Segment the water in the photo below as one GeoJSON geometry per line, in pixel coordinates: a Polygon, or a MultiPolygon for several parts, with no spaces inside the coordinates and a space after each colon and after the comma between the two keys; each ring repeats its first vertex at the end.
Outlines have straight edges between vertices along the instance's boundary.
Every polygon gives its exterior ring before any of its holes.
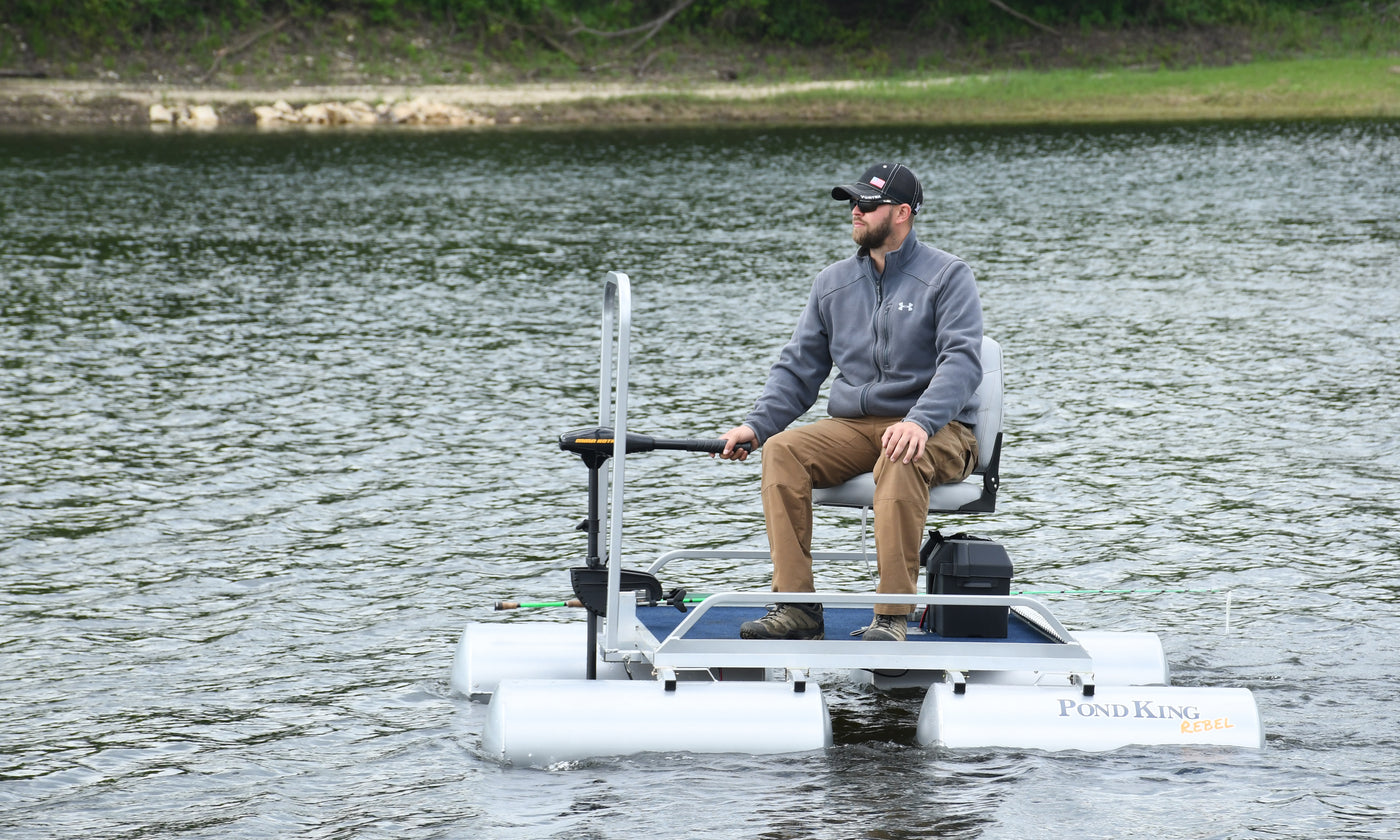
{"type": "MultiPolygon", "coordinates": [[[[1400,833],[1395,713],[1400,446],[1394,404],[1400,389],[1400,124],[1355,122],[970,131],[906,129],[256,135],[0,135],[0,558],[0,834],[18,837],[306,837],[617,838],[659,834],[745,838],[1106,837],[1387,837],[1400,833]],[[1103,754],[924,750],[912,743],[919,693],[871,694],[839,680],[826,686],[839,745],[823,754],[770,758],[650,755],[537,770],[497,766],[478,754],[484,711],[447,690],[453,644],[468,621],[572,620],[492,612],[498,597],[557,598],[582,550],[584,468],[551,445],[556,433],[594,419],[601,280],[608,269],[629,271],[636,294],[631,416],[634,430],[676,438],[717,434],[743,416],[820,267],[850,251],[843,210],[825,191],[886,156],[909,161],[928,186],[920,236],[969,259],[979,277],[989,329],[1007,349],[1008,428],[999,514],[956,523],[1003,541],[1017,564],[1017,586],[1080,589],[1173,587],[1213,592],[1048,598],[1068,626],[1161,632],[1178,683],[1252,688],[1269,736],[1264,751],[1129,749],[1103,754]]],[[[761,547],[756,465],[663,453],[630,461],[627,554],[644,560],[674,546],[761,547]]],[[[691,587],[765,588],[767,568],[734,562],[692,569],[691,587]]],[[[825,515],[817,528],[821,545],[848,548],[859,538],[852,519],[825,515]]],[[[865,588],[865,568],[820,568],[822,586],[865,588]]]]}

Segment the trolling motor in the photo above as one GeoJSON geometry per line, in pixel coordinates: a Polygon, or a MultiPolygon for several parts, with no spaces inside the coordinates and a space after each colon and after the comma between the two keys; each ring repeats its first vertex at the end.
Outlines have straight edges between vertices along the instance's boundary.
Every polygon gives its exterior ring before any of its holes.
{"type": "MultiPolygon", "coordinates": [[[[613,429],[608,427],[586,427],[563,433],[558,441],[561,450],[579,455],[589,469],[588,490],[588,515],[578,529],[587,532],[588,548],[585,566],[570,568],[570,580],[575,594],[587,611],[589,650],[587,661],[587,679],[596,679],[596,631],[598,618],[607,616],[607,569],[602,562],[600,550],[601,523],[599,500],[600,473],[603,466],[613,455],[616,439],[613,429]]],[[[646,435],[628,433],[625,439],[625,453],[633,453],[664,450],[723,453],[726,443],[724,439],[697,439],[679,440],[654,438],[646,435]]],[[[660,582],[648,572],[620,569],[620,592],[644,592],[646,604],[668,603],[685,613],[685,589],[675,589],[664,595],[660,582]]],[[[740,447],[751,451],[753,445],[746,443],[740,447]]]]}

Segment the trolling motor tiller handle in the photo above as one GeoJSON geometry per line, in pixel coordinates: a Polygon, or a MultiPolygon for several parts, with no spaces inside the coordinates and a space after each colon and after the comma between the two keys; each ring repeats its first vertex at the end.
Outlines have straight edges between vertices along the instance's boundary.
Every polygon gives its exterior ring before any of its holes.
{"type": "MultiPolygon", "coordinates": [[[[592,466],[596,458],[599,465],[613,455],[615,440],[613,428],[608,427],[592,427],[573,430],[560,435],[559,448],[579,455],[592,466]]],[[[625,450],[627,454],[660,450],[703,452],[718,454],[723,452],[726,444],[725,439],[663,439],[629,432],[626,437],[625,450]]],[[[743,443],[736,447],[752,451],[752,443],[743,443]]]]}

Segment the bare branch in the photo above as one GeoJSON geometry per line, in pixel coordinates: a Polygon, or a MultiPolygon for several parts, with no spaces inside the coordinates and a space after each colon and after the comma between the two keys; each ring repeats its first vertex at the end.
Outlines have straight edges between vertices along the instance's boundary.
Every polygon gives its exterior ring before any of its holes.
{"type": "Polygon", "coordinates": [[[529,27],[525,30],[534,35],[547,45],[562,54],[581,69],[587,69],[582,58],[560,41],[554,38],[542,27],[529,27]]]}
{"type": "Polygon", "coordinates": [[[649,40],[668,22],[687,7],[692,4],[695,0],[681,0],[673,8],[656,20],[649,32],[630,47],[627,52],[634,52],[649,40]]]}
{"type": "Polygon", "coordinates": [[[613,38],[624,37],[644,33],[643,37],[627,48],[626,52],[633,52],[647,42],[667,23],[682,11],[695,2],[695,0],[680,0],[672,8],[654,20],[628,29],[612,31],[605,31],[597,30],[578,24],[566,34],[572,35],[579,34],[586,34],[602,38],[613,38]]]}
{"type": "Polygon", "coordinates": [[[1059,34],[1056,30],[1033,19],[1009,7],[1001,0],[988,0],[989,3],[1007,13],[1043,31],[1057,35],[1059,34]]]}
{"type": "Polygon", "coordinates": [[[581,24],[575,16],[575,27],[569,30],[565,34],[572,36],[580,34],[585,34],[607,39],[621,37],[646,31],[651,26],[650,22],[623,30],[609,31],[597,30],[581,24]]]}
{"type": "Polygon", "coordinates": [[[225,57],[243,51],[264,37],[277,31],[291,21],[291,15],[286,15],[264,28],[247,36],[241,40],[228,47],[215,50],[215,58],[208,71],[197,80],[201,82],[208,80],[217,70],[225,57]]]}
{"type": "Polygon", "coordinates": [[[661,54],[662,50],[658,49],[653,51],[640,62],[635,69],[634,73],[637,78],[642,78],[648,70],[653,61],[661,54]]]}

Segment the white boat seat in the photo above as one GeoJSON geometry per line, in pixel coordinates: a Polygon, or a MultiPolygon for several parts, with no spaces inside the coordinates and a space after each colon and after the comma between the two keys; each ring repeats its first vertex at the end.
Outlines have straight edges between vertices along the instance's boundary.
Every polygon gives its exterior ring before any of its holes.
{"type": "MultiPolygon", "coordinates": [[[[999,464],[1003,427],[1003,375],[1001,346],[994,339],[984,336],[981,354],[983,378],[977,392],[981,400],[973,430],[978,442],[979,456],[975,470],[966,480],[935,486],[930,489],[929,513],[994,513],[999,480],[999,464]]],[[[813,503],[818,505],[868,509],[872,507],[875,487],[873,473],[866,472],[834,487],[813,489],[813,503]]]]}

